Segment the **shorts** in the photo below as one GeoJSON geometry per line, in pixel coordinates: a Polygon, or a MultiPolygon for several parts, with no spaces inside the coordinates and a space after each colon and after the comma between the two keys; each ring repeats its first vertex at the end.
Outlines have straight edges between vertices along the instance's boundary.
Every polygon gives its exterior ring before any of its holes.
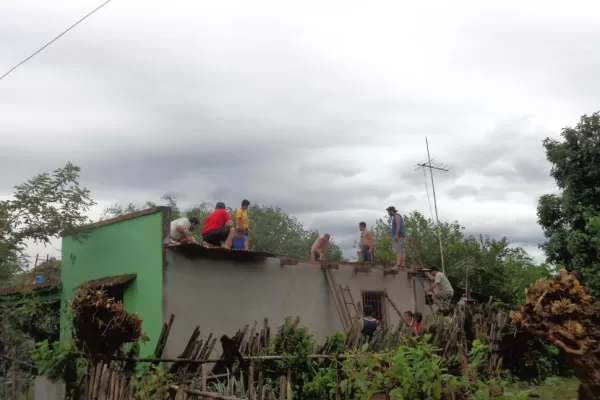
{"type": "Polygon", "coordinates": [[[311,255],[314,259],[316,261],[321,261],[320,259],[320,255],[319,253],[315,251],[311,251],[311,255]]]}
{"type": "Polygon", "coordinates": [[[394,240],[393,236],[392,239],[392,249],[395,254],[404,254],[404,244],[405,240],[404,237],[399,237],[398,241],[394,240]]]}
{"type": "Polygon", "coordinates": [[[222,242],[226,241],[230,232],[230,228],[220,228],[203,233],[203,240],[208,243],[212,245],[217,247],[221,246],[222,242]]]}
{"type": "Polygon", "coordinates": [[[454,293],[452,292],[447,292],[442,291],[435,293],[435,295],[439,300],[443,310],[447,309],[451,307],[453,296],[454,298],[454,293]]]}
{"type": "Polygon", "coordinates": [[[373,258],[374,254],[372,254],[369,252],[370,248],[370,246],[364,246],[363,245],[361,255],[362,253],[363,262],[368,262],[373,261],[373,258]]]}

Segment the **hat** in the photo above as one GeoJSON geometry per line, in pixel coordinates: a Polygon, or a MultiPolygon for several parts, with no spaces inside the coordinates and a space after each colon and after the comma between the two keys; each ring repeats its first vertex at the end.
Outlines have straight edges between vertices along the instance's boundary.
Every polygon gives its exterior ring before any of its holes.
{"type": "Polygon", "coordinates": [[[217,202],[217,203],[215,207],[215,208],[219,209],[223,209],[225,208],[225,204],[222,202],[217,202]]]}
{"type": "Polygon", "coordinates": [[[397,212],[396,208],[394,206],[390,206],[385,210],[388,211],[397,212]]]}

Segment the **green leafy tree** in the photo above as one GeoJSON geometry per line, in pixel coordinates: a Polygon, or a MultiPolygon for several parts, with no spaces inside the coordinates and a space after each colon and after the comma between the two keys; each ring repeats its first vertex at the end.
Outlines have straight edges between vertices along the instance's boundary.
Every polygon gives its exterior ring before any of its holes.
{"type": "MultiPolygon", "coordinates": [[[[318,231],[312,230],[305,230],[302,224],[294,217],[277,207],[254,204],[247,209],[250,222],[249,235],[250,248],[301,259],[308,258],[311,246],[319,235],[318,231]]],[[[166,195],[161,198],[165,205],[172,208],[172,221],[182,216],[199,218],[202,227],[206,218],[214,209],[213,205],[206,203],[200,203],[181,211],[174,195],[166,195]]],[[[157,206],[152,202],[147,202],[140,206],[130,204],[125,207],[118,205],[113,205],[105,210],[102,218],[109,218],[142,209],[157,206]]],[[[342,250],[333,240],[326,258],[331,261],[344,261],[342,250]]],[[[230,215],[235,216],[235,209],[227,208],[230,215]]],[[[195,237],[201,241],[200,232],[195,232],[195,237]]]]}
{"type": "MultiPolygon", "coordinates": [[[[75,229],[90,222],[85,213],[95,204],[90,197],[90,192],[79,184],[79,167],[68,162],[64,167],[56,170],[52,173],[42,173],[16,187],[12,199],[0,201],[0,287],[11,286],[19,287],[25,282],[30,282],[36,272],[48,267],[45,262],[34,270],[27,271],[26,242],[31,241],[47,244],[53,238],[58,237],[61,231],[75,229]]],[[[21,291],[0,298],[0,343],[15,354],[19,358],[26,359],[31,353],[35,340],[41,340],[58,335],[59,308],[56,303],[38,301],[36,293],[26,286],[21,291]]],[[[51,260],[47,263],[58,264],[56,260],[51,260]]]]}
{"type": "Polygon", "coordinates": [[[543,143],[548,161],[552,164],[550,175],[554,178],[560,191],[558,194],[547,194],[540,197],[538,205],[538,221],[544,232],[547,241],[541,245],[550,263],[562,265],[579,276],[591,294],[596,296],[600,296],[600,248],[594,228],[595,224],[593,218],[600,214],[600,115],[597,111],[590,116],[584,115],[576,126],[564,128],[561,134],[563,140],[547,139],[543,143]]]}
{"type": "Polygon", "coordinates": [[[89,190],[80,186],[79,181],[80,168],[68,162],[64,167],[56,170],[52,173],[42,173],[15,188],[13,196],[10,200],[0,201],[0,277],[6,279],[27,266],[24,255],[27,240],[44,243],[49,243],[52,238],[58,237],[61,231],[77,228],[90,222],[85,214],[95,203],[90,197],[89,190]]]}
{"type": "MultiPolygon", "coordinates": [[[[450,223],[444,222],[440,224],[440,230],[444,252],[445,271],[454,286],[466,290],[467,286],[476,294],[492,296],[496,299],[509,304],[517,304],[525,288],[535,280],[548,275],[550,271],[547,265],[536,265],[528,254],[521,248],[511,247],[507,238],[496,239],[482,236],[464,235],[464,227],[457,221],[450,223]]],[[[426,218],[420,213],[415,211],[405,216],[407,261],[411,266],[422,267],[441,266],[441,261],[437,228],[431,220],[426,218]]],[[[376,242],[374,250],[376,263],[393,264],[396,260],[391,248],[391,221],[388,217],[377,220],[372,230],[376,242]]]]}

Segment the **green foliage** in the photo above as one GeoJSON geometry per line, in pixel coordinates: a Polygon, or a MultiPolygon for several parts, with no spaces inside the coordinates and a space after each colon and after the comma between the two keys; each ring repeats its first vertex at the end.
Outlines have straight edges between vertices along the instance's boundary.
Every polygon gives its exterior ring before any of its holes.
{"type": "Polygon", "coordinates": [[[68,162],[65,167],[55,170],[52,174],[44,173],[38,175],[24,183],[15,187],[15,191],[12,199],[0,201],[0,277],[9,275],[19,270],[23,270],[26,265],[24,254],[26,240],[32,240],[37,242],[48,243],[52,237],[57,237],[61,231],[74,229],[89,222],[85,214],[95,203],[90,197],[89,189],[81,188],[78,180],[80,168],[68,162]]]}
{"type": "Polygon", "coordinates": [[[313,353],[315,346],[315,342],[307,327],[297,327],[291,317],[287,317],[282,325],[279,329],[273,341],[271,351],[275,354],[286,356],[285,358],[276,362],[280,375],[284,375],[290,370],[294,376],[299,374],[307,362],[307,356],[313,353]]]}
{"type": "MultiPolygon", "coordinates": [[[[27,240],[49,244],[51,238],[58,237],[60,232],[66,230],[74,230],[90,222],[85,214],[95,203],[90,197],[89,190],[80,186],[79,181],[80,168],[68,162],[63,168],[59,168],[52,173],[42,173],[16,187],[12,199],[0,201],[0,287],[16,286],[21,279],[26,279],[27,275],[23,273],[28,265],[25,253],[27,240]]],[[[23,291],[2,299],[2,311],[0,315],[0,339],[6,346],[16,350],[19,354],[28,355],[34,350],[34,341],[55,336],[58,330],[58,313],[46,304],[37,301],[36,296],[30,291],[23,291]]]]}
{"type": "MultiPolygon", "coordinates": [[[[305,259],[309,257],[310,248],[320,233],[315,230],[305,230],[302,224],[294,217],[277,207],[254,204],[248,208],[249,224],[249,239],[250,249],[260,250],[300,259],[305,259]]],[[[199,217],[201,228],[207,216],[214,210],[214,206],[207,203],[201,203],[184,210],[180,210],[176,198],[172,195],[166,195],[162,197],[165,206],[172,207],[172,221],[181,217],[199,217]]],[[[156,206],[158,204],[151,202],[147,202],[139,207],[133,204],[126,206],[114,205],[106,209],[103,214],[103,218],[108,218],[156,206]]],[[[336,261],[344,260],[341,248],[332,240],[327,256],[327,260],[336,261]]],[[[228,211],[233,219],[235,215],[235,209],[228,207],[228,211]]],[[[195,232],[196,239],[201,240],[200,232],[195,232]]]]}
{"type": "Polygon", "coordinates": [[[600,114],[596,112],[589,116],[584,115],[576,126],[564,128],[561,134],[562,141],[548,138],[544,142],[547,159],[553,165],[550,174],[555,180],[561,193],[556,194],[547,194],[540,197],[538,205],[538,221],[544,232],[547,241],[541,245],[550,263],[566,266],[569,271],[573,271],[580,277],[590,294],[600,296],[600,241],[598,237],[598,229],[600,222],[597,218],[600,213],[600,190],[598,190],[600,179],[600,114]]]}
{"type": "Polygon", "coordinates": [[[473,342],[468,362],[461,376],[450,375],[443,366],[442,359],[437,353],[436,349],[430,342],[430,335],[419,338],[414,338],[391,353],[377,355],[370,352],[348,353],[342,363],[333,363],[328,367],[318,369],[312,380],[305,383],[303,387],[303,398],[344,399],[368,400],[377,393],[387,393],[393,399],[425,399],[461,398],[488,399],[502,393],[505,383],[501,378],[482,379],[478,376],[478,371],[489,349],[477,340],[473,342]]]}
{"type": "Polygon", "coordinates": [[[151,364],[146,366],[138,372],[137,372],[133,381],[133,397],[140,400],[153,399],[166,399],[170,398],[170,387],[174,381],[173,375],[168,373],[167,369],[163,364],[157,365],[151,364]]]}
{"type": "Polygon", "coordinates": [[[78,399],[85,376],[86,366],[84,362],[79,356],[77,351],[74,347],[61,345],[58,341],[51,343],[48,340],[35,344],[35,350],[31,357],[34,361],[38,371],[38,375],[44,375],[52,379],[63,379],[66,385],[68,399],[78,399]]]}
{"type": "MultiPolygon", "coordinates": [[[[496,239],[481,236],[477,237],[464,235],[464,226],[455,221],[451,223],[440,223],[440,229],[444,253],[446,274],[455,288],[466,290],[467,281],[473,293],[490,296],[513,307],[523,300],[524,290],[536,280],[550,275],[552,269],[546,264],[536,265],[533,260],[522,248],[512,247],[506,238],[496,239]]],[[[437,229],[434,223],[417,212],[404,216],[407,233],[407,260],[409,264],[420,267],[441,266],[437,229]]],[[[395,256],[391,248],[391,226],[389,217],[377,220],[372,230],[376,241],[374,251],[376,261],[386,264],[395,264],[395,256]]]]}

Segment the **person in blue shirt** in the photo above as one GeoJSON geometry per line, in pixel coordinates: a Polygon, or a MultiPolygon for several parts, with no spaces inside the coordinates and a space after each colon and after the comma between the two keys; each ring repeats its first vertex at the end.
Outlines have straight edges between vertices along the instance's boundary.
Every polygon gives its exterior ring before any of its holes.
{"type": "Polygon", "coordinates": [[[392,216],[392,223],[391,225],[392,229],[391,233],[392,237],[392,248],[396,256],[396,264],[398,268],[406,269],[405,260],[405,232],[404,221],[402,217],[398,212],[394,206],[389,206],[386,210],[391,218],[392,216]]]}
{"type": "Polygon", "coordinates": [[[248,250],[249,243],[248,238],[245,233],[245,230],[242,228],[237,228],[232,240],[232,247],[230,248],[237,250],[248,250]]]}

